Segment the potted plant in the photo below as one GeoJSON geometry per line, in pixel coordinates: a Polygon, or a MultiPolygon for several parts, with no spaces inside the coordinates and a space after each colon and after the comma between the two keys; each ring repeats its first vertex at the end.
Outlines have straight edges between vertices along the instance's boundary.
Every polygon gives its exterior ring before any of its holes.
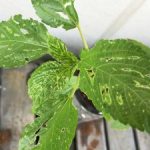
{"type": "Polygon", "coordinates": [[[77,110],[74,106],[72,101],[75,91],[79,89],[86,94],[98,111],[102,111],[104,116],[110,116],[115,120],[119,120],[122,124],[127,124],[142,131],[150,132],[150,56],[150,48],[139,42],[129,39],[105,40],[100,40],[90,49],[82,33],[77,13],[74,7],[74,0],[31,0],[37,14],[41,19],[43,23],[42,23],[32,19],[23,19],[22,15],[17,15],[11,18],[7,21],[2,21],[0,24],[0,67],[7,68],[13,68],[20,67],[46,54],[50,55],[55,59],[52,61],[48,61],[44,63],[33,72],[28,82],[28,93],[32,100],[33,109],[33,113],[38,116],[32,124],[27,125],[20,140],[19,149],[22,150],[68,150],[74,136],[78,118],[77,110]],[[44,23],[54,28],[61,27],[67,30],[77,28],[81,36],[84,45],[79,58],[69,51],[67,49],[66,45],[59,39],[49,34],[44,24],[44,23]],[[78,70],[79,72],[76,76],[75,73],[78,70]]]}

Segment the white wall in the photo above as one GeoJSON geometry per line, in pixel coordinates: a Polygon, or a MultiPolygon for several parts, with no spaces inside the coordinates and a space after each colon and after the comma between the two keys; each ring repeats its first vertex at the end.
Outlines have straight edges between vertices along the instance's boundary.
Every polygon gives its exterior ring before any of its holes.
{"type": "MultiPolygon", "coordinates": [[[[96,41],[101,38],[133,38],[141,41],[150,46],[150,0],[76,0],[75,5],[78,12],[82,28],[86,38],[90,46],[96,41]]],[[[0,20],[6,20],[11,16],[17,14],[21,14],[26,17],[31,17],[36,19],[40,19],[36,15],[34,10],[32,7],[30,0],[0,0],[0,20]]],[[[50,33],[60,38],[68,44],[69,48],[74,50],[77,53],[82,46],[82,44],[77,30],[75,29],[70,31],[66,31],[62,29],[55,29],[49,28],[50,33]]]]}

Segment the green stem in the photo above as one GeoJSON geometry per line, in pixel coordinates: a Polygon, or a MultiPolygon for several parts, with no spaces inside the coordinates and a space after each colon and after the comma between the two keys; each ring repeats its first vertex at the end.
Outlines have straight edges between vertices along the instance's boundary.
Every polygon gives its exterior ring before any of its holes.
{"type": "Polygon", "coordinates": [[[79,23],[77,26],[77,27],[83,42],[84,46],[86,50],[89,50],[89,48],[86,40],[83,34],[79,23]]]}

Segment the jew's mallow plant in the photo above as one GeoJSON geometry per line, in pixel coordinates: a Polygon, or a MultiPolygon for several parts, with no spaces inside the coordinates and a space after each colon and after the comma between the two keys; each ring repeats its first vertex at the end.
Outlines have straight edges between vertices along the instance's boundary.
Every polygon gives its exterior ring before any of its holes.
{"type": "Polygon", "coordinates": [[[100,40],[90,49],[81,31],[77,13],[74,7],[74,0],[31,0],[37,14],[41,19],[43,23],[37,21],[30,19],[23,19],[20,14],[15,16],[6,21],[2,21],[0,24],[0,67],[7,68],[13,68],[20,67],[46,54],[51,55],[54,59],[54,61],[49,61],[43,64],[33,72],[28,82],[28,93],[32,100],[33,110],[33,114],[39,115],[32,124],[27,125],[22,135],[19,146],[19,150],[68,150],[74,135],[77,124],[78,116],[77,110],[73,105],[73,99],[75,91],[79,88],[91,99],[96,108],[104,114],[108,115],[124,124],[127,124],[142,131],[150,132],[150,48],[136,41],[127,39],[109,40],[100,40]],[[66,45],[60,40],[49,34],[43,22],[44,23],[52,27],[61,27],[67,30],[72,29],[77,27],[82,38],[83,42],[85,48],[82,49],[79,59],[67,49],[66,45]],[[77,69],[80,71],[78,76],[73,75],[77,69]],[[39,140],[37,141],[37,136],[39,140]]]}

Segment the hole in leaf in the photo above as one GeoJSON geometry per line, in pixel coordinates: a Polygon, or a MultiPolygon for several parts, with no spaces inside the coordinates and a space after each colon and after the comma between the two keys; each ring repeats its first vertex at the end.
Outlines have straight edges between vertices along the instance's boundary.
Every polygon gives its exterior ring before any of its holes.
{"type": "Polygon", "coordinates": [[[95,107],[92,102],[87,96],[86,94],[79,90],[77,90],[75,96],[76,94],[77,99],[82,106],[87,110],[95,114],[99,114],[99,112],[95,107]]]}
{"type": "Polygon", "coordinates": [[[106,90],[107,94],[109,91],[109,89],[107,87],[106,90]]]}
{"type": "Polygon", "coordinates": [[[95,75],[93,74],[92,73],[91,78],[94,78],[95,75]]]}
{"type": "MultiPolygon", "coordinates": [[[[34,142],[35,145],[37,145],[40,139],[39,135],[38,137],[37,135],[34,142]]],[[[38,129],[35,133],[36,136],[40,131],[40,129],[38,129]]]]}
{"type": "Polygon", "coordinates": [[[101,93],[102,93],[102,96],[105,92],[105,89],[103,89],[101,93]]]}
{"type": "Polygon", "coordinates": [[[101,86],[99,83],[99,87],[102,98],[103,102],[108,104],[109,105],[113,104],[112,103],[110,92],[109,87],[107,85],[101,86]]]}
{"type": "Polygon", "coordinates": [[[25,58],[25,62],[26,60],[28,63],[29,59],[30,58],[25,58]]]}
{"type": "Polygon", "coordinates": [[[94,71],[90,69],[86,70],[90,73],[92,73],[94,71]]]}
{"type": "Polygon", "coordinates": [[[40,136],[37,136],[34,143],[36,146],[39,142],[40,138],[40,136]]]}
{"type": "Polygon", "coordinates": [[[103,96],[104,95],[106,94],[109,93],[109,89],[107,88],[101,90],[103,91],[101,92],[103,96]]]}
{"type": "Polygon", "coordinates": [[[61,132],[64,132],[65,130],[65,128],[63,128],[62,127],[61,132]]]}
{"type": "Polygon", "coordinates": [[[93,69],[88,69],[87,72],[89,76],[89,77],[93,79],[95,77],[95,73],[93,69]]]}
{"type": "Polygon", "coordinates": [[[106,58],[106,62],[112,61],[112,58],[106,58]]]}

